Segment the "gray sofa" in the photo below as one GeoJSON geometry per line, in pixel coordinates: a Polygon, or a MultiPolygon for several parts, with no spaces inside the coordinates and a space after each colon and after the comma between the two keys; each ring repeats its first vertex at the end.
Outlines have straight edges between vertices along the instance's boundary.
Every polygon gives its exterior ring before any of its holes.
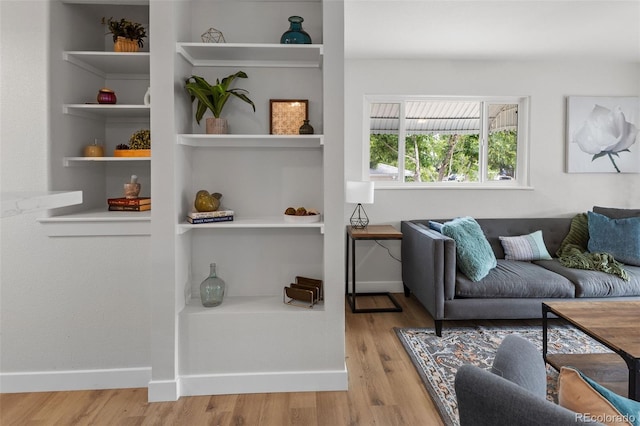
{"type": "Polygon", "coordinates": [[[455,379],[455,389],[461,426],[493,426],[497,425],[526,426],[553,425],[560,426],[581,424],[602,425],[599,423],[588,421],[581,416],[546,399],[546,369],[542,356],[532,343],[516,335],[509,335],[503,341],[498,349],[490,372],[473,365],[463,365],[458,369],[455,379]]]}
{"type": "Polygon", "coordinates": [[[436,334],[441,336],[443,320],[503,319],[518,319],[541,318],[541,301],[581,299],[600,300],[623,300],[640,299],[640,266],[624,265],[631,279],[626,281],[614,275],[596,271],[568,268],[561,265],[557,259],[527,262],[506,260],[499,236],[520,236],[541,230],[547,250],[553,257],[570,229],[571,218],[503,218],[497,219],[476,219],[496,256],[498,265],[485,277],[476,283],[470,280],[456,267],[456,245],[454,240],[429,228],[428,220],[402,221],[402,274],[405,296],[414,295],[428,311],[435,321],[436,334]]]}

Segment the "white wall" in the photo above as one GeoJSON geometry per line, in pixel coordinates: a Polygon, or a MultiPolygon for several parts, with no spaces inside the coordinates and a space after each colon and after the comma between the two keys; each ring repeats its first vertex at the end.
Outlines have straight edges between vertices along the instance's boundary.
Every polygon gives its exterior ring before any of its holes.
{"type": "MultiPolygon", "coordinates": [[[[530,173],[532,190],[466,190],[432,189],[413,190],[379,189],[375,191],[375,204],[365,207],[372,223],[389,223],[399,226],[400,220],[422,218],[448,218],[461,215],[480,217],[523,217],[568,216],[591,209],[593,205],[640,208],[640,174],[565,174],[565,97],[571,95],[587,95],[640,96],[640,64],[607,62],[596,59],[592,61],[482,62],[465,61],[381,60],[352,59],[346,61],[345,156],[345,175],[348,180],[362,179],[362,141],[369,138],[363,134],[363,96],[377,94],[457,95],[507,95],[530,96],[530,173]]],[[[396,290],[400,281],[400,264],[390,259],[381,247],[362,244],[358,281],[396,282],[396,290]]],[[[387,242],[395,254],[399,254],[399,243],[387,242]]]]}
{"type": "MultiPolygon", "coordinates": [[[[149,336],[150,254],[149,237],[48,238],[36,218],[46,215],[41,212],[1,218],[0,347],[0,391],[94,388],[117,386],[146,386],[149,379],[149,336]]],[[[48,79],[49,1],[2,0],[0,4],[1,88],[1,191],[48,191],[48,145],[57,141],[49,141],[48,95],[50,87],[48,79]]]]}

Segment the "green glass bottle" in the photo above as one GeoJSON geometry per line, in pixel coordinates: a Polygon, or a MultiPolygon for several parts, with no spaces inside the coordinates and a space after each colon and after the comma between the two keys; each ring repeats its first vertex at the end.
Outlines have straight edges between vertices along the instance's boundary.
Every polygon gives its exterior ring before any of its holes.
{"type": "Polygon", "coordinates": [[[225,282],[216,275],[216,263],[210,263],[210,274],[200,285],[200,293],[202,305],[205,307],[214,307],[220,305],[223,300],[225,289],[225,282]]]}

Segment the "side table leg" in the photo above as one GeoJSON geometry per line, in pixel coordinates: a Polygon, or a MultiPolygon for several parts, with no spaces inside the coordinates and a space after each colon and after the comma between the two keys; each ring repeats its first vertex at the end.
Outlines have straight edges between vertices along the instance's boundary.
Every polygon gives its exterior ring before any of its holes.
{"type": "Polygon", "coordinates": [[[543,302],[542,307],[542,317],[543,335],[542,339],[543,347],[543,358],[546,363],[547,352],[548,348],[547,347],[548,319],[547,317],[548,313],[548,308],[543,302]]]}

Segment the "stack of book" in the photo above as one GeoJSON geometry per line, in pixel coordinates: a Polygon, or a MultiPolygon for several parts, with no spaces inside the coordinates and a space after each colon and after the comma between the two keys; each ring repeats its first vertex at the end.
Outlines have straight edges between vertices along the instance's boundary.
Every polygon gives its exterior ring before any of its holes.
{"type": "Polygon", "coordinates": [[[122,197],[118,198],[107,198],[108,207],[109,211],[146,211],[151,210],[151,201],[150,197],[127,198],[122,197]]]}
{"type": "Polygon", "coordinates": [[[219,222],[233,221],[234,215],[234,210],[216,210],[218,211],[204,212],[189,212],[187,215],[187,222],[193,224],[199,224],[219,222]]]}

